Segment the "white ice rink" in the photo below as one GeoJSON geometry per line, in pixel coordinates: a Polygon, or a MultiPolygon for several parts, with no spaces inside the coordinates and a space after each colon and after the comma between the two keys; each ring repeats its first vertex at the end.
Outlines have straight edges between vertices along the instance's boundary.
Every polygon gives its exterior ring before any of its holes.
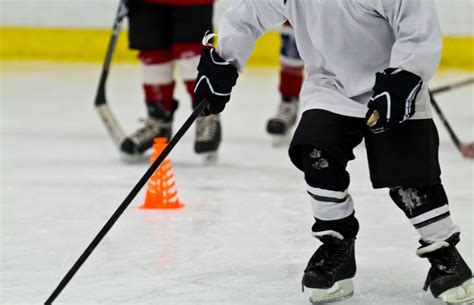
{"type": "MultiPolygon", "coordinates": [[[[144,199],[142,191],[58,298],[55,304],[153,304],[174,305],[258,304],[287,305],[308,304],[307,295],[301,293],[300,280],[307,261],[319,244],[310,234],[312,215],[302,174],[291,165],[285,148],[273,148],[265,131],[265,121],[277,108],[277,71],[273,69],[249,69],[243,75],[223,116],[224,140],[221,147],[219,165],[205,168],[192,150],[194,129],[189,132],[171,154],[179,195],[187,207],[176,211],[146,211],[137,209],[144,199]]],[[[42,304],[147,168],[147,162],[126,165],[121,161],[93,107],[93,102],[101,65],[87,64],[23,63],[2,63],[1,88],[1,304],[42,304]]],[[[358,266],[354,297],[339,304],[376,305],[442,304],[421,290],[429,266],[428,262],[416,257],[417,234],[403,214],[391,201],[386,190],[371,190],[364,149],[361,145],[356,151],[357,159],[349,164],[352,182],[350,187],[361,226],[356,247],[358,266]]],[[[463,159],[450,140],[443,126],[438,124],[441,140],[440,151],[444,182],[450,201],[453,218],[462,228],[462,239],[458,248],[470,265],[474,268],[474,162],[463,159]]],[[[138,118],[146,116],[141,94],[138,66],[132,65],[113,65],[108,90],[111,107],[129,133],[138,126],[138,118]]],[[[459,136],[467,141],[474,141],[474,90],[472,86],[436,96],[459,136]]],[[[190,113],[190,104],[181,84],[176,95],[182,101],[174,125],[176,130],[190,113]]],[[[457,73],[440,73],[432,83],[432,87],[463,79],[473,75],[457,73]]]]}

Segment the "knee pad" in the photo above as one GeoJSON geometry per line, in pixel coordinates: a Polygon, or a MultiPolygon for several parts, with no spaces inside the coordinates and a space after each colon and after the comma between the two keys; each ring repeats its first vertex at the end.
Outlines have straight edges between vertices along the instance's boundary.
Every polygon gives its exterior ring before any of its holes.
{"type": "Polygon", "coordinates": [[[390,189],[390,195],[392,199],[396,204],[405,214],[415,228],[420,234],[423,240],[428,241],[437,241],[446,239],[453,234],[459,232],[459,227],[452,222],[449,209],[447,196],[443,187],[440,183],[440,185],[405,187],[399,187],[390,189]]]}
{"type": "Polygon", "coordinates": [[[321,149],[311,146],[306,146],[301,148],[301,160],[305,176],[307,191],[311,198],[311,203],[313,211],[313,215],[317,220],[326,221],[333,221],[343,219],[348,217],[354,213],[353,203],[352,199],[347,190],[349,183],[349,175],[345,170],[344,166],[328,153],[326,153],[321,149]]]}
{"type": "Polygon", "coordinates": [[[300,156],[306,181],[308,185],[328,190],[339,191],[344,191],[348,188],[350,180],[348,172],[345,169],[345,164],[332,155],[321,148],[313,146],[303,146],[300,151],[300,156]]]}

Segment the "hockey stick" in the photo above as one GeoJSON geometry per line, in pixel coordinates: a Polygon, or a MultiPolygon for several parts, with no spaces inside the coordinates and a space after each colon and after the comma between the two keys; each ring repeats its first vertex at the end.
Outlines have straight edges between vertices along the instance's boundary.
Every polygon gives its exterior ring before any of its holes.
{"type": "Polygon", "coordinates": [[[432,90],[431,89],[431,94],[434,95],[448,91],[452,89],[453,89],[464,86],[474,83],[474,78],[470,78],[470,79],[453,84],[439,87],[432,90]]]}
{"type": "Polygon", "coordinates": [[[94,102],[96,109],[112,139],[117,146],[119,146],[125,137],[125,134],[121,126],[120,126],[107,103],[106,92],[106,84],[112,57],[115,50],[116,44],[123,20],[127,15],[128,9],[123,0],[121,0],[119,4],[114,22],[110,39],[99,82],[96,97],[94,102]]]}
{"type": "MultiPolygon", "coordinates": [[[[446,118],[444,114],[440,108],[434,97],[434,92],[440,92],[449,90],[451,89],[440,90],[441,88],[430,92],[430,100],[431,104],[435,110],[439,117],[441,121],[447,130],[452,140],[458,149],[465,158],[474,159],[474,142],[472,143],[465,144],[461,142],[449,123],[446,118]]],[[[445,86],[444,88],[453,88],[456,86],[445,86]]],[[[466,84],[468,83],[463,83],[466,84]]]]}
{"type": "Polygon", "coordinates": [[[171,139],[163,151],[152,164],[116,210],[78,259],[66,274],[53,292],[46,301],[45,305],[53,304],[52,303],[66,286],[101,241],[132,201],[147,182],[152,175],[165,159],[177,143],[207,106],[209,102],[206,100],[202,100],[189,117],[178,131],[171,139]]]}

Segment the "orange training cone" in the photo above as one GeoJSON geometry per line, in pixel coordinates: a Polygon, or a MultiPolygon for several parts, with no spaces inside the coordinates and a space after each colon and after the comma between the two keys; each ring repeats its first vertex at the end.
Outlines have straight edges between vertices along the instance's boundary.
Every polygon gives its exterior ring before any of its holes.
{"type": "MultiPolygon", "coordinates": [[[[174,177],[173,171],[170,159],[166,158],[149,180],[147,184],[147,190],[145,198],[145,203],[139,208],[146,209],[178,209],[185,206],[181,203],[178,197],[174,177]]],[[[153,163],[156,159],[159,156],[166,146],[167,138],[154,138],[153,152],[150,163],[153,163]]]]}

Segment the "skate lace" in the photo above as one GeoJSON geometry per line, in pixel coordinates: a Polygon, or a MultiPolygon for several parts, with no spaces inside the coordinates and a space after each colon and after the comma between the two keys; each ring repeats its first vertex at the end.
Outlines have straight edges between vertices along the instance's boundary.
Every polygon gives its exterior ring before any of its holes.
{"type": "Polygon", "coordinates": [[[218,129],[218,117],[214,115],[209,115],[211,116],[203,117],[199,117],[196,122],[196,141],[199,142],[207,142],[211,141],[216,137],[218,129]]]}
{"type": "Polygon", "coordinates": [[[436,254],[427,256],[432,266],[427,275],[423,288],[426,291],[435,277],[439,275],[447,275],[451,273],[455,269],[458,264],[458,257],[452,249],[446,248],[447,249],[438,250],[436,254]]]}
{"type": "Polygon", "coordinates": [[[274,119],[279,120],[287,124],[291,124],[292,122],[296,120],[297,110],[298,106],[297,102],[283,102],[281,103],[280,103],[278,111],[274,118],[274,119]]]}
{"type": "Polygon", "coordinates": [[[140,122],[145,122],[145,126],[139,129],[129,137],[138,145],[148,142],[156,137],[160,134],[161,130],[170,127],[170,123],[166,123],[152,118],[142,119],[141,118],[140,122]]]}
{"type": "Polygon", "coordinates": [[[453,251],[449,248],[445,248],[437,251],[436,255],[431,256],[429,259],[433,267],[435,267],[436,271],[436,272],[443,273],[449,273],[450,270],[458,264],[458,259],[455,253],[455,251],[453,251]]]}
{"type": "Polygon", "coordinates": [[[346,262],[348,253],[347,249],[343,248],[344,247],[332,246],[326,246],[325,249],[324,253],[325,257],[325,263],[321,268],[321,269],[326,271],[333,272],[339,268],[346,262]]]}
{"type": "Polygon", "coordinates": [[[316,252],[310,263],[310,269],[318,269],[328,273],[333,273],[337,271],[340,267],[344,265],[348,257],[349,252],[346,248],[339,246],[335,245],[331,245],[323,244],[320,249],[320,253],[316,252]]]}

